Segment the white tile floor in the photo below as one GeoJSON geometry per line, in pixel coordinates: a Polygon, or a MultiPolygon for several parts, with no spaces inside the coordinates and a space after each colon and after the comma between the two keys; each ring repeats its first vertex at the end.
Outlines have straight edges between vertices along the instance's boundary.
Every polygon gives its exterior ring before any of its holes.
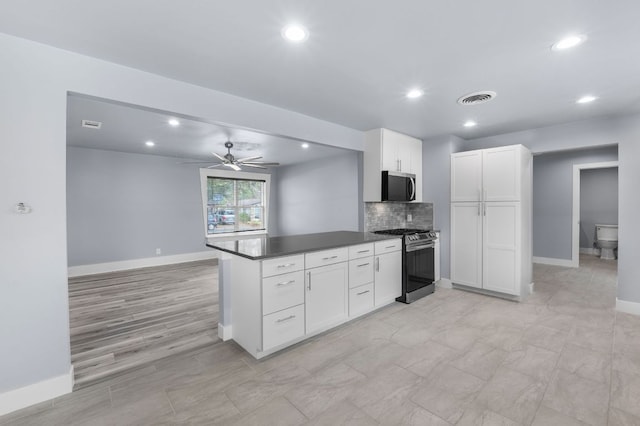
{"type": "Polygon", "coordinates": [[[616,263],[584,255],[579,269],[534,265],[535,293],[522,304],[456,290],[439,289],[432,295],[410,305],[396,304],[262,361],[253,360],[233,343],[222,343],[200,351],[165,359],[146,368],[0,418],[0,424],[33,425],[156,425],[161,424],[316,425],[595,425],[640,425],[640,317],[615,312],[616,263]]]}

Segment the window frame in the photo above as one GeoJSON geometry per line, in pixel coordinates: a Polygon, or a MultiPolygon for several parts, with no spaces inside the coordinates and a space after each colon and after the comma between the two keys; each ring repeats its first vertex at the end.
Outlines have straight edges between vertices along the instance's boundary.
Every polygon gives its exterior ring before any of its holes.
{"type": "Polygon", "coordinates": [[[246,236],[264,235],[268,234],[269,214],[270,186],[271,174],[236,171],[217,170],[204,168],[200,168],[200,173],[202,204],[202,215],[205,238],[224,239],[237,239],[246,236]],[[208,206],[208,186],[207,182],[209,177],[214,178],[242,180],[264,181],[265,187],[265,192],[264,197],[265,201],[264,210],[264,229],[253,231],[237,231],[214,234],[208,234],[207,208],[208,206]]]}

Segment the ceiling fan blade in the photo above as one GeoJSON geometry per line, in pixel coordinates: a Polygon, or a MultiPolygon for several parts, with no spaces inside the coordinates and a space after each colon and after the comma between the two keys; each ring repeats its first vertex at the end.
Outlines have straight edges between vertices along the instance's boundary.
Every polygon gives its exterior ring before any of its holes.
{"type": "Polygon", "coordinates": [[[230,168],[236,171],[240,171],[242,169],[239,166],[233,163],[228,162],[226,163],[220,165],[222,165],[230,168]]]}
{"type": "Polygon", "coordinates": [[[210,161],[195,161],[191,162],[179,162],[176,164],[209,164],[212,162],[210,161]]]}
{"type": "Polygon", "coordinates": [[[242,164],[247,165],[251,165],[270,166],[279,166],[280,164],[281,163],[273,162],[245,162],[242,164]]]}
{"type": "Polygon", "coordinates": [[[215,164],[207,167],[208,169],[215,168],[226,165],[222,163],[218,163],[220,164],[215,164]]]}
{"type": "Polygon", "coordinates": [[[213,155],[219,159],[224,162],[229,161],[226,158],[214,152],[212,152],[213,155]]]}
{"type": "Polygon", "coordinates": [[[242,165],[246,167],[255,168],[263,169],[267,169],[267,167],[263,167],[262,165],[258,165],[249,163],[243,163],[242,165]]]}
{"type": "Polygon", "coordinates": [[[248,157],[240,159],[235,160],[240,163],[245,162],[252,162],[252,160],[256,160],[262,158],[262,156],[255,156],[251,157],[248,157]]]}

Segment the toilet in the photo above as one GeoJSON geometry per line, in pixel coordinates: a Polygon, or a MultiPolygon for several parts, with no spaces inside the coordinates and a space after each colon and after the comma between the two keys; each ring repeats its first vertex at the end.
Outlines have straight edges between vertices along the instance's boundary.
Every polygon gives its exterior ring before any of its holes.
{"type": "Polygon", "coordinates": [[[618,245],[618,225],[613,225],[595,224],[596,230],[597,247],[600,248],[600,259],[616,259],[614,252],[618,245]]]}

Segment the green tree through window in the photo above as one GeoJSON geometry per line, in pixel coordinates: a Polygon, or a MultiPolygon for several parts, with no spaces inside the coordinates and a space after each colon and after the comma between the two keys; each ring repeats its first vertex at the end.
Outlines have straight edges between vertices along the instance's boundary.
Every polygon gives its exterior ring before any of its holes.
{"type": "Polygon", "coordinates": [[[207,234],[217,234],[261,230],[265,230],[265,181],[261,180],[235,179],[227,178],[207,177],[207,234]]]}

